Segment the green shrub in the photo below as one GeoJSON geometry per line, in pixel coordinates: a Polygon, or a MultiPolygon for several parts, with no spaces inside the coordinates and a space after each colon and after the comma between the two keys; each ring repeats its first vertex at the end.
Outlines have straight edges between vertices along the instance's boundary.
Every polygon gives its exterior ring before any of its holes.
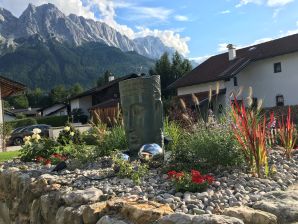
{"type": "Polygon", "coordinates": [[[53,127],[60,127],[65,125],[68,121],[68,116],[66,115],[62,116],[54,116],[44,117],[40,117],[36,118],[37,123],[40,124],[44,124],[51,125],[53,127]]]}
{"type": "Polygon", "coordinates": [[[166,151],[177,151],[183,145],[183,141],[185,137],[186,133],[184,129],[177,123],[173,121],[170,122],[168,118],[166,118],[164,124],[164,134],[172,139],[172,141],[167,145],[166,146],[166,151]]]}
{"type": "Polygon", "coordinates": [[[57,142],[61,144],[62,145],[74,144],[78,144],[82,143],[81,134],[81,133],[72,126],[68,124],[64,128],[59,134],[58,139],[57,137],[57,142]]]}
{"type": "Polygon", "coordinates": [[[19,119],[12,121],[7,122],[7,124],[8,124],[14,129],[19,127],[30,126],[28,125],[33,125],[37,124],[36,120],[33,118],[26,118],[22,119],[19,119]]]}
{"type": "Polygon", "coordinates": [[[220,167],[224,167],[235,166],[241,164],[243,160],[242,154],[236,141],[229,125],[227,124],[222,124],[211,127],[207,127],[204,125],[199,125],[194,132],[183,136],[183,143],[179,149],[173,152],[171,164],[177,169],[187,170],[197,168],[201,170],[213,171],[220,167]]]}
{"type": "Polygon", "coordinates": [[[114,126],[109,130],[105,132],[98,143],[97,150],[97,156],[105,156],[110,155],[114,152],[118,150],[126,150],[128,147],[128,143],[126,137],[124,128],[121,126],[114,126]]]}
{"type": "Polygon", "coordinates": [[[132,180],[135,184],[139,184],[141,183],[141,179],[148,173],[148,165],[146,164],[142,164],[139,162],[130,162],[122,159],[115,156],[113,159],[118,170],[117,175],[118,176],[121,178],[128,178],[132,180]]]}

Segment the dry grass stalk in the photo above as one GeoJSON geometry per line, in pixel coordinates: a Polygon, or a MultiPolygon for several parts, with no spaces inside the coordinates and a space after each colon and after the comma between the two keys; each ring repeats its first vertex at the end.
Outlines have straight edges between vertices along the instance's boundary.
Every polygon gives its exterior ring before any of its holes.
{"type": "Polygon", "coordinates": [[[181,98],[179,100],[181,109],[184,111],[186,111],[186,105],[185,101],[181,98]]]}
{"type": "Polygon", "coordinates": [[[212,99],[212,87],[210,85],[209,92],[208,99],[210,103],[212,99]]]}
{"type": "Polygon", "coordinates": [[[216,95],[218,95],[219,94],[220,86],[219,82],[216,82],[216,95]]]}
{"type": "Polygon", "coordinates": [[[248,88],[248,97],[253,98],[253,90],[251,86],[248,88]]]}
{"type": "Polygon", "coordinates": [[[192,96],[192,100],[195,105],[199,105],[199,101],[198,97],[194,94],[190,95],[192,96]]]}
{"type": "Polygon", "coordinates": [[[263,99],[259,99],[258,101],[257,108],[258,112],[262,107],[263,103],[263,99]]]}
{"type": "Polygon", "coordinates": [[[240,86],[237,93],[236,98],[237,98],[242,95],[243,91],[243,86],[240,86]]]}

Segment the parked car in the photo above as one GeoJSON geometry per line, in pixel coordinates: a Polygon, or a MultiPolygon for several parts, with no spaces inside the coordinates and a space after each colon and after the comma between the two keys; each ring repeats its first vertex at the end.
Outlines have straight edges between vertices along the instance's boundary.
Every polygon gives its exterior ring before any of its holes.
{"type": "Polygon", "coordinates": [[[49,136],[49,128],[52,126],[43,124],[39,124],[37,125],[32,125],[24,127],[20,127],[13,130],[13,132],[12,132],[8,142],[8,145],[13,145],[18,146],[23,144],[23,138],[26,136],[31,136],[33,133],[33,129],[38,128],[41,130],[40,136],[47,137],[49,136]]]}

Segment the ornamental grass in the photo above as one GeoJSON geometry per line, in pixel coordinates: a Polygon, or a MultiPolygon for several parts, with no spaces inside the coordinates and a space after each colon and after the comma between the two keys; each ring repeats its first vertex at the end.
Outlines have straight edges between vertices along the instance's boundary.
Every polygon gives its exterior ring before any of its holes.
{"type": "Polygon", "coordinates": [[[268,163],[267,153],[266,138],[266,118],[264,115],[263,119],[259,114],[258,110],[246,109],[243,103],[239,103],[235,96],[231,106],[232,108],[232,116],[233,120],[232,127],[234,134],[237,140],[240,145],[246,159],[246,160],[250,167],[252,172],[260,177],[264,174],[267,176],[269,172],[268,163]]]}
{"type": "Polygon", "coordinates": [[[282,145],[284,149],[284,153],[287,158],[290,159],[292,156],[293,151],[296,144],[297,138],[297,132],[291,116],[291,109],[292,108],[288,107],[288,111],[287,116],[285,121],[283,115],[280,121],[279,119],[278,125],[279,123],[278,135],[280,140],[280,144],[282,145]]]}

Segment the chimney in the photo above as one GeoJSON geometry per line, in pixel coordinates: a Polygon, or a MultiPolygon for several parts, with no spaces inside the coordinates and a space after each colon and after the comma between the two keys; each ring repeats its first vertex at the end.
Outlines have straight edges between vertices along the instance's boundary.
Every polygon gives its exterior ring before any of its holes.
{"type": "Polygon", "coordinates": [[[227,47],[228,48],[229,60],[230,61],[234,60],[236,57],[236,49],[233,44],[228,44],[227,47]]]}
{"type": "Polygon", "coordinates": [[[116,79],[115,78],[115,77],[111,75],[108,77],[108,81],[110,82],[116,79]]]}
{"type": "Polygon", "coordinates": [[[30,107],[28,107],[28,111],[31,111],[33,109],[30,107]]]}

